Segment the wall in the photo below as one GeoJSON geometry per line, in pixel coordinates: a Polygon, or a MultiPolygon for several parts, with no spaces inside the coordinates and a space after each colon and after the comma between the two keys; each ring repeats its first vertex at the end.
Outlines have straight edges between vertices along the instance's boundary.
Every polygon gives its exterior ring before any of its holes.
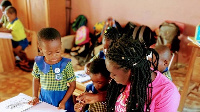
{"type": "Polygon", "coordinates": [[[195,26],[200,23],[200,12],[199,8],[200,0],[73,0],[72,3],[72,15],[71,22],[80,14],[81,14],[85,15],[88,19],[88,25],[90,29],[91,33],[92,32],[92,28],[96,22],[102,21],[108,18],[108,17],[112,17],[118,21],[121,25],[125,25],[128,21],[131,21],[138,24],[145,25],[149,26],[152,30],[158,27],[163,21],[168,20],[176,21],[184,23],[186,27],[183,33],[183,38],[181,38],[181,47],[180,51],[182,55],[181,55],[180,59],[183,58],[183,63],[187,63],[187,62],[189,58],[188,53],[192,52],[191,51],[191,47],[187,47],[188,40],[186,39],[187,35],[194,36],[195,32],[195,26]]]}
{"type": "MultiPolygon", "coordinates": [[[[0,10],[0,18],[2,16],[2,12],[0,10]]],[[[2,1],[3,0],[0,0],[0,4],[2,1]]]]}
{"type": "Polygon", "coordinates": [[[17,11],[17,16],[20,20],[25,28],[28,29],[29,29],[29,22],[28,18],[27,7],[26,0],[8,0],[11,1],[11,2],[14,8],[15,7],[17,11]]]}

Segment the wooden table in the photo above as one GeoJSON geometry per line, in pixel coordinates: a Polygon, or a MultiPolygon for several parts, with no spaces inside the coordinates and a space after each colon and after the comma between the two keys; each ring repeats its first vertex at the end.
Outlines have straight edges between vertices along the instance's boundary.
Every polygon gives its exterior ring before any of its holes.
{"type": "Polygon", "coordinates": [[[81,83],[76,81],[76,88],[74,92],[73,91],[73,95],[78,96],[82,93],[85,92],[86,88],[86,86],[88,83],[89,82],[91,82],[91,80],[88,80],[88,81],[81,83]],[[87,83],[87,84],[86,84],[86,83],[87,83]]]}
{"type": "Polygon", "coordinates": [[[11,34],[7,33],[4,33],[0,32],[0,72],[5,72],[14,70],[15,66],[15,61],[13,51],[11,40],[12,37],[11,34]]]}
{"type": "Polygon", "coordinates": [[[82,93],[85,92],[86,86],[84,83],[81,83],[76,81],[76,88],[74,92],[73,91],[73,95],[78,96],[82,93]]]}
{"type": "MultiPolygon", "coordinates": [[[[184,107],[185,101],[187,97],[188,93],[189,86],[190,82],[192,79],[192,77],[194,77],[193,73],[195,61],[198,53],[199,48],[200,50],[200,45],[196,40],[195,42],[194,38],[190,37],[187,38],[192,41],[189,43],[188,42],[188,46],[191,46],[192,48],[192,53],[190,58],[188,67],[184,83],[183,90],[181,94],[181,97],[179,106],[178,111],[182,112],[184,107]]],[[[194,76],[197,78],[200,76],[194,76]]]]}

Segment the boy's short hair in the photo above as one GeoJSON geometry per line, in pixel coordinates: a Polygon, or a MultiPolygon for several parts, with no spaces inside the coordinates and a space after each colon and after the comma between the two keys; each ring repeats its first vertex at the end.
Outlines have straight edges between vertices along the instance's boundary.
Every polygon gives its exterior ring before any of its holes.
{"type": "Polygon", "coordinates": [[[39,42],[44,39],[45,40],[52,40],[61,39],[61,36],[59,32],[54,28],[44,28],[40,30],[37,35],[38,35],[38,40],[39,42]]]}
{"type": "Polygon", "coordinates": [[[5,11],[10,14],[16,14],[17,16],[17,11],[13,6],[10,6],[6,7],[5,11]]]}
{"type": "Polygon", "coordinates": [[[11,2],[7,0],[3,0],[0,5],[1,6],[7,8],[5,7],[12,6],[11,2]]]}
{"type": "Polygon", "coordinates": [[[100,58],[96,58],[98,59],[94,59],[90,64],[90,69],[89,67],[90,73],[95,74],[101,73],[101,75],[108,79],[109,77],[110,79],[110,73],[107,69],[106,67],[105,60],[100,58]]]}
{"type": "Polygon", "coordinates": [[[169,48],[170,47],[168,47],[165,45],[158,45],[156,46],[155,46],[154,50],[155,48],[156,52],[158,52],[159,56],[160,59],[164,59],[168,61],[170,61],[171,57],[171,52],[169,48]]]}

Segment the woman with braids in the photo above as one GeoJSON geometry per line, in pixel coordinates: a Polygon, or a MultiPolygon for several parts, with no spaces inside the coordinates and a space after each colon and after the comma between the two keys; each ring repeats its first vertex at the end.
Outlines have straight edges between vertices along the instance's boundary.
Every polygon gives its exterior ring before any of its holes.
{"type": "Polygon", "coordinates": [[[103,50],[102,50],[95,56],[91,59],[90,60],[87,64],[86,62],[84,69],[87,74],[89,74],[89,71],[88,64],[92,63],[90,62],[97,58],[100,58],[105,59],[105,55],[107,51],[108,47],[109,49],[110,44],[118,40],[120,36],[120,34],[116,28],[115,27],[111,27],[107,29],[104,34],[102,44],[103,42],[103,50]]]}
{"type": "MultiPolygon", "coordinates": [[[[127,35],[124,35],[120,40],[114,43],[110,46],[106,55],[106,66],[108,70],[111,73],[110,76],[112,80],[107,91],[107,111],[110,112],[150,112],[176,112],[179,104],[180,96],[176,87],[174,84],[158,71],[152,71],[150,68],[151,62],[146,59],[146,57],[150,51],[139,42],[134,40],[127,35]]],[[[157,57],[159,57],[157,53],[154,52],[157,57]]]]}
{"type": "MultiPolygon", "coordinates": [[[[97,58],[101,58],[105,59],[105,55],[107,50],[111,44],[115,42],[121,37],[119,32],[118,31],[115,27],[110,27],[112,28],[109,28],[105,31],[103,39],[103,50],[101,51],[86,64],[84,69],[86,73],[86,74],[90,74],[90,71],[89,66],[93,60],[97,58]]],[[[95,94],[84,94],[84,96],[80,96],[79,99],[79,100],[84,101],[84,102],[89,104],[97,102],[105,101],[106,93],[104,92],[103,94],[99,93],[95,94]]]]}

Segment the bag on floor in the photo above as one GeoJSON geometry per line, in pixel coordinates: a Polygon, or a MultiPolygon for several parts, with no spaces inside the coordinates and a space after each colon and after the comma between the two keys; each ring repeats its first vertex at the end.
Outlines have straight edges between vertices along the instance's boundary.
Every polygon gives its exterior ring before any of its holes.
{"type": "Polygon", "coordinates": [[[79,45],[80,46],[90,42],[89,31],[89,30],[86,26],[82,26],[77,30],[75,38],[75,45],[79,45]]]}
{"type": "Polygon", "coordinates": [[[105,22],[105,23],[101,32],[101,34],[99,38],[98,39],[98,43],[101,43],[103,38],[103,36],[106,30],[112,27],[113,27],[117,28],[120,34],[122,33],[122,28],[120,24],[119,25],[119,21],[118,23],[115,19],[111,18],[108,18],[105,22]]]}
{"type": "Polygon", "coordinates": [[[83,15],[79,15],[74,21],[72,24],[72,29],[75,33],[81,26],[86,26],[87,24],[87,18],[83,15]]]}
{"type": "Polygon", "coordinates": [[[159,28],[159,34],[157,38],[157,42],[156,45],[165,45],[169,46],[172,52],[179,51],[180,45],[179,47],[180,41],[178,38],[179,34],[180,36],[180,31],[178,26],[174,23],[169,23],[165,22],[161,24],[159,28]]]}

